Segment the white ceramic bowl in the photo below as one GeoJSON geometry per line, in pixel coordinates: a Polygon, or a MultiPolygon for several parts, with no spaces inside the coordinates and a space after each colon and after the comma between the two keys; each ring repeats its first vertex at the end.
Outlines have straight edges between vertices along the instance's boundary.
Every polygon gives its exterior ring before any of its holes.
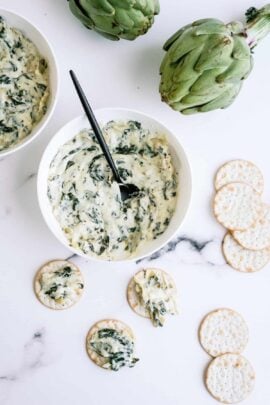
{"type": "Polygon", "coordinates": [[[8,10],[0,8],[0,15],[6,20],[8,25],[18,29],[37,46],[39,53],[45,58],[49,65],[50,83],[50,97],[46,114],[45,114],[40,122],[36,125],[28,136],[19,143],[8,149],[0,151],[0,158],[15,152],[31,142],[35,138],[40,134],[49,120],[54,110],[56,104],[59,84],[57,64],[55,56],[50,44],[43,34],[30,22],[26,19],[8,10]]]}
{"type": "MultiPolygon", "coordinates": [[[[100,124],[105,124],[111,120],[135,120],[140,122],[144,128],[148,129],[152,132],[157,132],[165,134],[170,147],[174,166],[179,174],[178,179],[178,199],[176,209],[171,221],[166,231],[155,240],[144,243],[132,258],[123,261],[138,260],[153,253],[161,248],[171,240],[179,229],[187,213],[191,198],[192,183],[191,172],[187,157],[181,145],[176,137],[162,124],[155,119],[142,113],[133,110],[109,108],[105,109],[96,110],[95,114],[100,124]]],[[[86,116],[81,116],[71,121],[61,128],[56,135],[52,138],[44,152],[40,164],[38,173],[37,184],[38,197],[40,208],[46,223],[57,239],[73,252],[85,258],[89,259],[107,261],[87,255],[69,246],[68,242],[58,223],[53,215],[47,193],[47,182],[49,167],[52,160],[60,147],[83,129],[90,127],[86,116]]]]}

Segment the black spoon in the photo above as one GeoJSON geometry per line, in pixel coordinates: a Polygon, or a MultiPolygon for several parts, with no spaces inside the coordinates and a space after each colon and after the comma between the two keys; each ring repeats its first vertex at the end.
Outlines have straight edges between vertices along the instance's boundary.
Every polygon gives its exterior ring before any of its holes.
{"type": "Polygon", "coordinates": [[[136,196],[140,190],[136,185],[132,184],[124,184],[120,176],[112,157],[107,144],[106,143],[101,130],[87,99],[75,74],[71,69],[70,74],[78,95],[82,104],[83,108],[92,128],[95,135],[98,141],[106,159],[113,173],[115,181],[119,184],[121,197],[121,200],[124,201],[129,198],[136,196]]]}

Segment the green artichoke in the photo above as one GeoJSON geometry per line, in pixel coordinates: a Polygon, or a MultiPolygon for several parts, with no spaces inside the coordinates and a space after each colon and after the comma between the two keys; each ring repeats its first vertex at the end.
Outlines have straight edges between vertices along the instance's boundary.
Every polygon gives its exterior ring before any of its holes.
{"type": "Polygon", "coordinates": [[[177,32],[165,43],[164,48],[167,52],[162,62],[160,70],[161,77],[160,90],[162,100],[169,104],[173,109],[185,114],[191,114],[199,112],[204,112],[227,107],[232,103],[238,94],[244,81],[252,70],[253,65],[252,50],[257,44],[270,30],[270,4],[259,10],[251,8],[246,12],[247,20],[246,26],[239,22],[233,22],[227,25],[216,19],[206,19],[197,21],[184,27],[177,32]]]}
{"type": "Polygon", "coordinates": [[[96,31],[106,37],[113,40],[118,40],[121,38],[129,40],[134,40],[139,36],[145,34],[152,25],[154,21],[154,16],[159,13],[159,0],[69,0],[70,9],[75,16],[80,19],[83,24],[88,28],[96,31]]]}

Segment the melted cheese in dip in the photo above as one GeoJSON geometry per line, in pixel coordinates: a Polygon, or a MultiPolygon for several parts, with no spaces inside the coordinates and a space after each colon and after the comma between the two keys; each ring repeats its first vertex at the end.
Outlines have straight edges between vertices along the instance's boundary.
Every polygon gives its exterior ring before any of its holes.
{"type": "Polygon", "coordinates": [[[18,30],[7,25],[4,19],[0,15],[0,151],[11,147],[20,142],[31,133],[34,126],[39,122],[46,112],[49,95],[48,70],[46,61],[40,55],[35,45],[18,30]]]}
{"type": "Polygon", "coordinates": [[[48,197],[52,207],[53,213],[65,234],[71,246],[91,256],[98,256],[111,260],[119,260],[131,257],[144,242],[155,239],[166,230],[174,212],[177,198],[177,175],[173,165],[166,138],[162,134],[152,133],[142,127],[140,123],[134,121],[122,122],[109,121],[103,129],[104,136],[109,147],[123,182],[135,184],[140,190],[140,194],[123,202],[121,200],[119,186],[113,179],[111,171],[96,140],[95,136],[91,130],[83,130],[59,149],[50,166],[48,180],[48,197]]]}

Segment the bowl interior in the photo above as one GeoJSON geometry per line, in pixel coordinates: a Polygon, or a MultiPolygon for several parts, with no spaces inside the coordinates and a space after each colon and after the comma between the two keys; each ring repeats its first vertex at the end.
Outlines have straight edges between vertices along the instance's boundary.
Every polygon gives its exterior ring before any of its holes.
{"type": "MultiPolygon", "coordinates": [[[[101,126],[111,120],[136,120],[142,123],[143,127],[147,128],[152,132],[156,132],[165,134],[167,138],[172,156],[174,165],[178,173],[178,198],[176,210],[166,231],[155,240],[144,243],[142,247],[136,251],[136,255],[131,257],[129,260],[136,260],[150,254],[159,249],[171,239],[179,228],[182,223],[187,212],[191,197],[191,192],[192,184],[190,167],[185,153],[181,145],[174,135],[165,127],[154,119],[141,113],[122,109],[103,109],[94,111],[101,126]]],[[[51,208],[47,195],[47,180],[49,167],[51,162],[60,146],[69,140],[84,128],[89,128],[89,124],[86,116],[80,116],[70,122],[60,129],[58,133],[52,138],[44,153],[40,164],[38,176],[38,195],[40,207],[45,220],[51,230],[62,243],[74,252],[86,258],[92,258],[70,247],[58,223],[54,217],[51,208]]],[[[103,259],[97,259],[93,256],[93,260],[105,260],[103,259]]]]}
{"type": "Polygon", "coordinates": [[[40,54],[46,59],[49,65],[50,73],[50,97],[47,111],[41,120],[34,128],[30,135],[21,142],[13,147],[6,150],[0,151],[0,156],[5,156],[19,149],[23,146],[30,142],[33,138],[37,136],[44,127],[46,123],[49,119],[54,109],[57,97],[58,89],[58,74],[55,56],[50,45],[41,32],[31,23],[24,18],[10,11],[0,8],[0,14],[7,22],[9,26],[19,29],[22,33],[36,45],[40,54]]]}

